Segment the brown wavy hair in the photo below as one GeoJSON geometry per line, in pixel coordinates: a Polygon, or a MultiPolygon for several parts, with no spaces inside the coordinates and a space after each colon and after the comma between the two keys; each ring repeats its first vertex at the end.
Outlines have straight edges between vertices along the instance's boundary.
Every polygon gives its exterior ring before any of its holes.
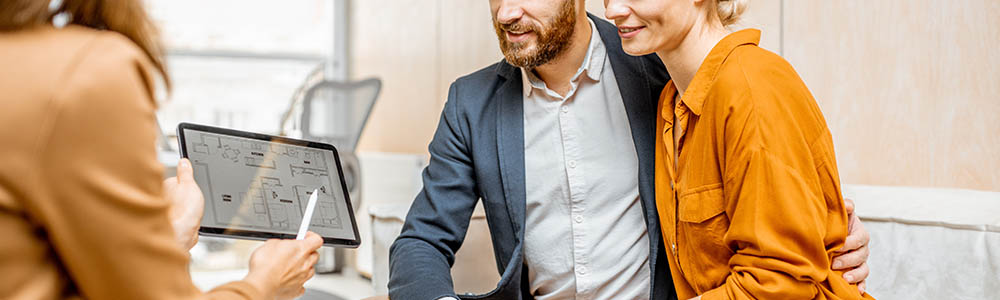
{"type": "Polygon", "coordinates": [[[152,62],[154,66],[161,75],[168,90],[171,85],[166,69],[164,58],[164,51],[159,39],[157,28],[148,15],[141,0],[63,0],[59,8],[54,11],[49,11],[49,1],[37,0],[1,0],[0,5],[0,32],[18,31],[39,26],[51,25],[55,16],[62,13],[67,13],[70,17],[68,24],[78,25],[101,30],[114,31],[126,37],[138,46],[152,62]]]}

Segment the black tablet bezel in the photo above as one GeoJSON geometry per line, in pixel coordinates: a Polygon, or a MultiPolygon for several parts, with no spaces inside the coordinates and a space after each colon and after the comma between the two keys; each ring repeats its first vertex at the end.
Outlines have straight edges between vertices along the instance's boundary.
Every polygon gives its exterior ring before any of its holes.
{"type": "MultiPolygon", "coordinates": [[[[350,217],[355,240],[323,237],[324,245],[351,248],[356,248],[361,244],[355,215],[346,183],[338,151],[334,146],[329,144],[295,139],[217,127],[182,122],[176,127],[181,158],[188,158],[184,133],[184,129],[213,133],[218,134],[284,144],[307,147],[316,149],[332,151],[335,159],[340,182],[350,217]]],[[[199,226],[199,234],[210,236],[216,236],[255,240],[280,239],[296,239],[296,234],[290,234],[227,228],[199,226]]]]}

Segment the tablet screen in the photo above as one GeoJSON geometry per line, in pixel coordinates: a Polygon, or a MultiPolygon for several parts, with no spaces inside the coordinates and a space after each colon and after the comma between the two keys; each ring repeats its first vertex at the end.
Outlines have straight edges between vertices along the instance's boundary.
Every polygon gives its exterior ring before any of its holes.
{"type": "Polygon", "coordinates": [[[202,231],[218,229],[215,233],[226,234],[236,231],[263,232],[295,236],[310,196],[314,189],[319,189],[317,203],[308,229],[324,237],[356,241],[357,236],[336,157],[333,150],[218,133],[180,126],[186,155],[192,163],[195,178],[204,195],[206,205],[202,223],[202,231]]]}

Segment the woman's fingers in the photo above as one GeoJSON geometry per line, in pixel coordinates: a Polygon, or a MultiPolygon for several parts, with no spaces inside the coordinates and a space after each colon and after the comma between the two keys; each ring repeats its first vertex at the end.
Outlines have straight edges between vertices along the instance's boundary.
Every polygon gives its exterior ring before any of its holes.
{"type": "Polygon", "coordinates": [[[300,296],[305,292],[304,283],[313,277],[315,273],[314,266],[320,257],[316,251],[322,244],[322,238],[318,235],[309,231],[303,240],[272,240],[267,243],[282,243],[280,247],[284,252],[286,259],[282,261],[287,264],[281,277],[282,287],[283,285],[285,290],[284,294],[292,298],[300,296]]]}
{"type": "Polygon", "coordinates": [[[300,287],[304,287],[304,284],[315,275],[315,271],[313,268],[309,268],[303,272],[299,272],[293,280],[294,285],[300,287]]]}
{"type": "Polygon", "coordinates": [[[302,261],[301,265],[296,269],[289,269],[292,270],[296,270],[291,273],[291,280],[298,283],[300,285],[309,279],[313,277],[315,273],[314,266],[317,262],[320,255],[314,251],[306,255],[302,261]]]}
{"type": "Polygon", "coordinates": [[[315,276],[315,269],[313,268],[311,268],[304,273],[305,276],[304,277],[303,284],[310,279],[315,276]]]}
{"type": "Polygon", "coordinates": [[[305,270],[311,268],[315,265],[318,260],[319,256],[317,252],[312,252],[306,259],[302,268],[302,270],[305,270]]]}
{"type": "Polygon", "coordinates": [[[302,269],[302,273],[307,274],[308,274],[307,279],[312,277],[314,275],[312,275],[314,271],[314,265],[317,263],[319,254],[315,252],[313,252],[306,260],[304,265],[302,269]]]}
{"type": "Polygon", "coordinates": [[[304,239],[303,239],[306,252],[315,252],[318,248],[322,246],[323,240],[321,236],[311,231],[309,231],[304,239]]]}
{"type": "Polygon", "coordinates": [[[176,177],[178,182],[181,183],[196,184],[195,180],[193,176],[193,168],[189,160],[183,157],[178,163],[176,170],[176,177]]]}

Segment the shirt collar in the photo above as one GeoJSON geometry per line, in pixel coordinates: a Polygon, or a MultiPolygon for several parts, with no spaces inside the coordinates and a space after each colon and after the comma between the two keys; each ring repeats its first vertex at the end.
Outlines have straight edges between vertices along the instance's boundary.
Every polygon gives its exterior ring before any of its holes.
{"type": "MultiPolygon", "coordinates": [[[[605,47],[597,31],[595,23],[587,17],[588,22],[590,23],[592,32],[586,57],[576,72],[572,79],[574,82],[578,80],[580,75],[585,72],[588,78],[595,81],[600,81],[607,54],[605,47]]],[[[529,97],[534,89],[547,90],[546,84],[531,71],[524,68],[520,68],[522,77],[523,97],[529,97]]]]}
{"type": "MultiPolygon", "coordinates": [[[[738,47],[744,45],[758,45],[761,34],[759,30],[753,29],[746,29],[729,34],[718,43],[710,52],[702,63],[689,85],[687,89],[681,97],[681,101],[696,115],[700,115],[708,92],[715,80],[722,65],[733,51],[738,47]]],[[[673,97],[676,91],[676,88],[671,80],[667,85],[665,92],[661,97],[673,97]]],[[[666,116],[663,117],[672,120],[672,115],[666,116]]]]}

